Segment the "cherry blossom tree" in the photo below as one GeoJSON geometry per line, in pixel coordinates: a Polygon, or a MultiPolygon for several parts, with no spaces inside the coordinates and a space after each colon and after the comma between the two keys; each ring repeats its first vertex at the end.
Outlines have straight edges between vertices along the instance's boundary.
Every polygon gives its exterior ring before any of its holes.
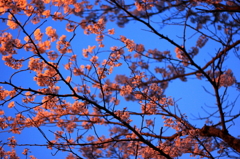
{"type": "Polygon", "coordinates": [[[1,138],[0,157],[5,158],[17,159],[23,156],[33,159],[40,156],[32,152],[32,148],[37,147],[52,151],[52,155],[64,154],[67,159],[80,158],[147,158],[167,159],[180,157],[185,154],[192,157],[203,158],[239,158],[240,153],[239,124],[240,111],[239,106],[239,69],[240,0],[234,0],[96,0],[4,0],[0,0],[0,17],[1,21],[0,44],[1,63],[0,98],[0,125],[2,134],[7,133],[8,138],[1,138]],[[44,141],[40,143],[33,143],[25,137],[25,142],[20,142],[16,139],[24,132],[36,129],[44,141]],[[194,95],[190,90],[203,90],[203,94],[194,95]],[[183,89],[171,88],[174,84],[187,86],[183,89]],[[200,98],[202,103],[190,102],[194,98],[200,98]],[[197,112],[184,112],[192,108],[197,112]],[[131,39],[136,35],[141,38],[131,39]],[[128,30],[130,26],[135,29],[128,30]]]}

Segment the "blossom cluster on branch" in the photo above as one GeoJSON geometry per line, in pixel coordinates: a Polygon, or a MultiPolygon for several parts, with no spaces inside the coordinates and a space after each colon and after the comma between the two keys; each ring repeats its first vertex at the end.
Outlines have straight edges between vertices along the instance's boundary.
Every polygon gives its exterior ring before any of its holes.
{"type": "Polygon", "coordinates": [[[33,159],[42,157],[39,153],[34,154],[33,146],[47,152],[52,151],[54,155],[65,155],[66,159],[85,158],[93,159],[100,158],[145,158],[168,159],[180,157],[185,154],[200,158],[238,158],[240,154],[240,145],[239,132],[231,131],[238,126],[240,114],[238,106],[239,86],[239,75],[231,61],[240,59],[239,51],[240,1],[236,0],[137,0],[132,1],[116,0],[97,0],[91,1],[81,0],[0,0],[0,45],[1,67],[5,72],[0,79],[0,133],[9,133],[9,137],[0,141],[0,158],[6,158],[16,159],[25,157],[33,159]],[[31,129],[36,129],[44,141],[40,143],[33,143],[26,138],[25,143],[19,142],[17,134],[21,135],[31,129]],[[194,91],[198,89],[198,83],[202,83],[205,94],[199,94],[193,97],[194,91]],[[193,113],[200,122],[196,123],[187,111],[191,105],[191,110],[201,111],[193,113]],[[176,87],[172,88],[175,83],[182,84],[190,84],[183,90],[176,87]],[[184,104],[172,95],[176,92],[183,97],[184,104]],[[194,98],[200,98],[204,103],[193,103],[194,98]],[[129,26],[135,26],[131,31],[125,32],[129,26]],[[209,93],[215,104],[209,101],[209,93]],[[169,27],[168,32],[162,30],[169,27]]]}

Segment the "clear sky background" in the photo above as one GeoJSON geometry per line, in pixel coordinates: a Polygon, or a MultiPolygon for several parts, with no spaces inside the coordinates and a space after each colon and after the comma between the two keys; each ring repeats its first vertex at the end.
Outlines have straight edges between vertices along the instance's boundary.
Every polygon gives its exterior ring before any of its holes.
{"type": "MultiPolygon", "coordinates": [[[[199,80],[194,76],[190,76],[187,82],[183,82],[177,79],[170,82],[165,94],[175,100],[182,113],[186,113],[190,122],[200,128],[204,126],[204,121],[195,120],[198,116],[205,117],[208,115],[203,109],[210,112],[217,109],[209,108],[215,106],[216,101],[214,97],[205,91],[204,88],[213,94],[212,86],[205,79],[199,80]]],[[[124,28],[120,28],[113,23],[108,23],[105,30],[115,28],[115,34],[113,37],[118,38],[123,35],[130,39],[134,40],[138,44],[144,44],[146,49],[157,49],[161,51],[169,50],[174,55],[174,49],[176,48],[164,40],[149,32],[147,27],[135,21],[127,23],[124,28]]],[[[76,35],[71,44],[73,48],[74,54],[79,55],[79,64],[85,64],[87,61],[82,60],[82,49],[86,48],[90,45],[97,45],[94,35],[84,35],[82,29],[78,28],[76,31],[76,35]]],[[[14,134],[14,135],[19,143],[33,143],[44,144],[47,142],[36,128],[28,128],[19,135],[14,134]]],[[[213,57],[216,53],[216,50],[222,47],[210,40],[209,40],[205,46],[200,50],[198,55],[194,59],[201,67],[213,57]]],[[[167,25],[162,28],[157,24],[153,24],[158,31],[181,45],[182,41],[181,37],[183,36],[183,27],[176,25],[167,25]]],[[[40,159],[51,158],[63,158],[68,153],[57,152],[55,156],[52,156],[51,153],[55,154],[56,150],[52,151],[42,147],[30,147],[31,154],[40,159]]],[[[58,22],[49,20],[39,28],[44,32],[46,27],[51,26],[56,29],[59,35],[63,34],[67,35],[67,39],[71,38],[72,33],[68,33],[65,29],[65,22],[58,22]]],[[[239,59],[234,56],[232,52],[229,52],[229,56],[225,64],[226,69],[231,68],[237,80],[240,78],[239,66],[240,67],[239,59]]],[[[16,85],[24,87],[31,87],[35,85],[32,80],[33,74],[23,73],[13,79],[16,85]]],[[[228,104],[236,100],[235,106],[233,110],[233,115],[235,111],[239,111],[239,105],[240,103],[238,99],[239,93],[234,87],[228,87],[228,98],[224,104],[228,104]]],[[[7,81],[14,71],[3,64],[2,59],[0,62],[0,81],[7,81]]],[[[189,29],[187,31],[187,47],[191,47],[196,45],[196,41],[200,34],[192,35],[195,33],[189,29]]],[[[123,44],[117,40],[107,37],[104,41],[105,47],[101,49],[102,51],[107,50],[112,46],[123,46],[123,44]]],[[[238,119],[233,123],[228,124],[231,135],[235,136],[239,135],[240,119],[238,119]]],[[[126,102],[122,100],[120,106],[125,107],[127,106],[129,110],[139,109],[139,104],[135,102],[126,102]]],[[[126,65],[115,69],[113,74],[108,79],[114,79],[114,75],[119,74],[128,74],[127,67],[126,65]]],[[[17,111],[14,109],[7,109],[7,105],[5,105],[0,108],[4,110],[6,114],[10,114],[14,115],[17,111]]],[[[58,129],[55,127],[46,127],[42,129],[47,135],[53,135],[48,130],[54,131],[58,129]]],[[[5,140],[13,134],[5,132],[0,134],[0,140],[5,140]]],[[[30,34],[41,23],[34,25],[31,24],[26,27],[30,34]]],[[[17,37],[18,34],[21,39],[25,36],[22,32],[7,30],[17,37]]],[[[22,50],[15,56],[23,57],[29,53],[22,50]]],[[[108,129],[98,128],[99,134],[104,134],[108,129]]],[[[157,119],[159,124],[156,130],[163,126],[162,119],[157,119]]],[[[152,68],[156,65],[162,66],[166,63],[156,63],[149,66],[152,68]]],[[[15,148],[20,155],[24,147],[15,148]]],[[[61,86],[60,92],[68,92],[64,86],[61,86]]],[[[77,17],[71,16],[72,20],[80,21],[81,18],[77,17]]],[[[157,21],[162,17],[155,16],[153,21],[157,21]]],[[[6,26],[1,23],[0,30],[3,30],[6,26]]],[[[100,56],[101,59],[106,56],[104,52],[100,56]]],[[[63,74],[67,77],[68,75],[67,71],[63,74]]],[[[135,124],[141,124],[136,121],[132,121],[135,124]]],[[[21,22],[25,18],[20,17],[19,16],[21,22]]],[[[181,158],[188,158],[188,154],[181,158]]],[[[217,117],[214,121],[220,121],[217,117]]],[[[222,87],[220,91],[224,91],[222,87]]],[[[167,132],[171,135],[171,131],[167,132]]]]}

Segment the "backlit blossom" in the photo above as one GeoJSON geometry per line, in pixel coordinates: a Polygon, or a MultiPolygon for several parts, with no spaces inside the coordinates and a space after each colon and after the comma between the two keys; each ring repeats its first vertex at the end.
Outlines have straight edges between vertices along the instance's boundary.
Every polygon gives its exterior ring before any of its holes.
{"type": "Polygon", "coordinates": [[[14,136],[10,137],[7,139],[9,140],[9,144],[8,145],[13,148],[16,146],[17,142],[14,136]]]}
{"type": "Polygon", "coordinates": [[[8,104],[8,108],[13,108],[15,105],[14,101],[13,101],[8,104]]]}
{"type": "Polygon", "coordinates": [[[71,82],[71,77],[69,76],[65,79],[67,81],[65,82],[69,82],[67,83],[71,82]]]}
{"type": "Polygon", "coordinates": [[[216,81],[218,82],[220,87],[222,86],[225,87],[232,86],[236,81],[235,77],[234,77],[232,72],[229,68],[228,70],[223,73],[225,74],[221,74],[219,77],[217,77],[216,81]]]}
{"type": "Polygon", "coordinates": [[[136,45],[136,51],[140,53],[144,52],[145,50],[144,45],[140,44],[136,45]]]}
{"type": "Polygon", "coordinates": [[[15,29],[19,26],[18,25],[14,20],[11,14],[9,14],[8,17],[7,25],[10,27],[8,28],[15,29]]]}
{"type": "Polygon", "coordinates": [[[23,149],[25,150],[21,153],[24,155],[27,155],[29,150],[30,149],[23,149]]]}
{"type": "Polygon", "coordinates": [[[86,68],[89,72],[91,70],[92,66],[90,65],[86,65],[86,68]]]}
{"type": "Polygon", "coordinates": [[[37,73],[41,73],[43,70],[45,65],[43,61],[42,61],[38,58],[32,58],[34,57],[30,58],[28,66],[30,70],[36,71],[37,73]]]}
{"type": "Polygon", "coordinates": [[[91,56],[93,57],[89,60],[93,63],[96,63],[98,58],[98,56],[91,56]]]}
{"type": "Polygon", "coordinates": [[[41,14],[47,18],[50,16],[50,10],[46,10],[41,14]]]}
{"type": "Polygon", "coordinates": [[[237,139],[235,134],[230,135],[229,127],[239,115],[236,105],[238,101],[232,92],[236,89],[240,89],[237,76],[237,70],[230,69],[231,57],[234,52],[238,56],[239,38],[239,18],[236,13],[239,9],[235,1],[209,0],[176,1],[172,0],[137,0],[133,1],[121,0],[104,1],[72,0],[0,0],[0,12],[1,20],[0,29],[0,51],[2,63],[2,68],[0,84],[0,132],[12,135],[1,139],[0,158],[18,159],[17,153],[26,158],[36,159],[31,154],[31,146],[38,146],[50,149],[57,153],[70,153],[60,156],[69,159],[82,158],[142,158],[151,159],[178,158],[187,153],[197,158],[219,158],[234,155],[235,148],[230,145],[237,139]],[[192,123],[187,114],[198,113],[196,108],[204,103],[213,105],[212,100],[203,97],[200,103],[192,100],[200,94],[195,89],[202,86],[213,95],[217,106],[206,110],[205,114],[199,113],[198,118],[203,120],[200,125],[192,123]],[[36,143],[26,140],[18,144],[12,133],[20,134],[34,128],[45,140],[41,143],[36,143]],[[116,35],[115,24],[126,29],[128,24],[132,25],[126,33],[120,36],[116,35]],[[202,79],[200,85],[189,82],[190,87],[180,82],[194,81],[196,77],[202,79]],[[213,46],[203,49],[209,40],[213,46]],[[173,27],[165,32],[161,28],[169,26],[173,27]],[[22,146],[22,150],[16,153],[15,148],[22,146]],[[174,93],[180,95],[173,98],[169,95],[174,93]],[[138,30],[145,30],[142,35],[138,30]],[[216,116],[220,120],[213,120],[216,116]],[[185,107],[188,112],[184,112],[185,107]]]}
{"type": "Polygon", "coordinates": [[[50,0],[44,0],[42,1],[46,4],[50,3],[50,0]]]}
{"type": "Polygon", "coordinates": [[[113,29],[109,29],[108,32],[109,35],[113,35],[115,32],[115,30],[113,29]]]}
{"type": "Polygon", "coordinates": [[[43,32],[42,34],[39,28],[35,30],[34,35],[36,40],[41,41],[43,36],[43,32]]]}
{"type": "Polygon", "coordinates": [[[77,55],[75,55],[77,54],[73,55],[70,57],[70,61],[76,61],[77,55]]]}
{"type": "Polygon", "coordinates": [[[128,49],[129,52],[131,52],[135,50],[136,45],[133,40],[128,39],[124,36],[119,36],[121,37],[120,40],[125,44],[128,49]]]}
{"type": "Polygon", "coordinates": [[[52,42],[57,41],[55,40],[59,37],[58,36],[56,33],[56,29],[54,29],[50,26],[46,28],[46,33],[50,38],[51,36],[51,40],[52,42]]]}
{"type": "Polygon", "coordinates": [[[121,87],[120,95],[123,96],[128,95],[132,93],[132,87],[128,85],[124,86],[121,87]]]}
{"type": "Polygon", "coordinates": [[[74,66],[73,73],[75,76],[78,76],[83,74],[83,70],[75,67],[74,66]]]}
{"type": "Polygon", "coordinates": [[[138,11],[144,10],[145,9],[144,4],[140,4],[139,2],[135,2],[135,6],[136,6],[138,11]]]}
{"type": "Polygon", "coordinates": [[[28,156],[31,158],[29,159],[38,159],[32,155],[28,156]]]}
{"type": "Polygon", "coordinates": [[[47,40],[43,42],[39,42],[38,45],[39,46],[38,51],[40,53],[45,53],[47,49],[48,51],[51,47],[51,42],[48,40],[47,40]]]}
{"type": "MultiPolygon", "coordinates": [[[[175,49],[176,57],[181,60],[182,60],[182,64],[185,66],[188,66],[189,64],[189,62],[188,64],[189,60],[187,56],[186,55],[186,54],[181,48],[177,47],[175,49]]],[[[183,46],[180,47],[185,48],[183,46]]]]}
{"type": "Polygon", "coordinates": [[[53,19],[54,20],[60,20],[60,21],[64,19],[64,17],[61,12],[54,12],[53,19]]]}
{"type": "Polygon", "coordinates": [[[47,51],[48,58],[51,60],[56,60],[58,57],[58,53],[54,51],[49,51],[48,53],[47,51]]]}
{"type": "Polygon", "coordinates": [[[87,137],[87,141],[93,141],[94,140],[94,136],[91,135],[87,137]]]}
{"type": "Polygon", "coordinates": [[[5,113],[3,112],[5,111],[0,109],[0,115],[4,115],[5,113]]]}
{"type": "Polygon", "coordinates": [[[83,55],[86,59],[88,56],[88,54],[93,52],[93,50],[97,47],[95,46],[88,46],[88,48],[87,49],[83,49],[82,52],[83,55]]]}
{"type": "Polygon", "coordinates": [[[90,34],[94,34],[98,35],[102,34],[103,30],[104,32],[105,26],[105,20],[102,18],[100,18],[97,23],[94,23],[89,25],[84,28],[84,33],[88,35],[90,34]]]}
{"type": "Polygon", "coordinates": [[[63,54],[72,52],[72,48],[71,50],[69,41],[66,40],[66,35],[62,35],[59,39],[59,41],[57,41],[57,43],[56,47],[59,52],[63,54]]]}
{"type": "Polygon", "coordinates": [[[38,24],[40,21],[41,20],[39,16],[34,16],[31,20],[32,23],[34,24],[38,24]]]}
{"type": "Polygon", "coordinates": [[[4,56],[3,55],[2,60],[5,61],[5,65],[6,65],[14,69],[19,69],[23,66],[22,65],[23,60],[18,60],[12,57],[11,53],[10,55],[6,56],[4,56]]]}
{"type": "Polygon", "coordinates": [[[176,55],[178,59],[183,59],[184,54],[182,50],[178,47],[176,47],[175,50],[176,55]]]}
{"type": "Polygon", "coordinates": [[[76,27],[74,24],[67,23],[66,28],[67,31],[69,32],[73,32],[76,27]]]}
{"type": "Polygon", "coordinates": [[[198,38],[198,39],[196,43],[196,47],[197,45],[200,49],[201,48],[207,43],[208,39],[206,36],[202,35],[198,38]]]}
{"type": "Polygon", "coordinates": [[[25,42],[29,42],[29,37],[27,36],[25,36],[24,39],[25,42]]]}
{"type": "Polygon", "coordinates": [[[146,123],[149,127],[150,125],[153,126],[153,121],[149,119],[148,120],[147,118],[146,123]]]}

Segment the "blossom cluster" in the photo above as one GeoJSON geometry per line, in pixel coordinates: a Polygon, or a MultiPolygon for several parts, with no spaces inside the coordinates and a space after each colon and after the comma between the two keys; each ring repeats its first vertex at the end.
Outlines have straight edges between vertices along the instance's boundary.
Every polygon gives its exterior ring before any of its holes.
{"type": "Polygon", "coordinates": [[[13,10],[15,12],[20,11],[25,9],[27,5],[27,1],[25,0],[1,0],[0,3],[0,15],[3,14],[9,9],[13,10]]]}
{"type": "MultiPolygon", "coordinates": [[[[97,36],[96,35],[96,40],[99,44],[99,47],[104,47],[104,44],[102,42],[104,38],[104,36],[103,32],[105,29],[105,23],[106,23],[104,19],[102,18],[98,20],[98,21],[88,25],[84,28],[84,33],[88,35],[89,34],[96,34],[97,36]]],[[[114,30],[109,30],[109,34],[114,34],[114,30]]]]}
{"type": "Polygon", "coordinates": [[[125,44],[128,49],[129,52],[131,52],[135,50],[136,46],[136,45],[133,40],[128,39],[124,36],[120,36],[120,40],[125,44]]]}
{"type": "Polygon", "coordinates": [[[0,35],[0,53],[3,55],[7,55],[12,54],[10,55],[17,54],[16,49],[15,51],[15,47],[22,47],[21,41],[18,39],[14,39],[11,33],[5,32],[1,34],[0,35]]]}
{"type": "Polygon", "coordinates": [[[175,49],[176,57],[181,60],[182,60],[182,62],[184,66],[188,66],[189,64],[189,58],[187,56],[185,51],[182,50],[185,50],[183,46],[180,47],[182,48],[176,47],[175,49]]]}
{"type": "Polygon", "coordinates": [[[56,47],[58,51],[62,54],[68,53],[72,52],[72,49],[68,48],[70,47],[70,43],[67,41],[66,40],[66,36],[64,35],[62,35],[57,42],[57,43],[56,47]]]}
{"type": "Polygon", "coordinates": [[[233,75],[232,70],[229,69],[222,74],[216,78],[217,85],[218,84],[221,88],[221,86],[226,87],[231,86],[236,83],[236,80],[234,76],[233,75]]]}
{"type": "Polygon", "coordinates": [[[56,29],[54,29],[50,26],[46,28],[46,35],[47,35],[51,38],[51,42],[53,42],[57,40],[58,36],[56,32],[56,29]]]}

